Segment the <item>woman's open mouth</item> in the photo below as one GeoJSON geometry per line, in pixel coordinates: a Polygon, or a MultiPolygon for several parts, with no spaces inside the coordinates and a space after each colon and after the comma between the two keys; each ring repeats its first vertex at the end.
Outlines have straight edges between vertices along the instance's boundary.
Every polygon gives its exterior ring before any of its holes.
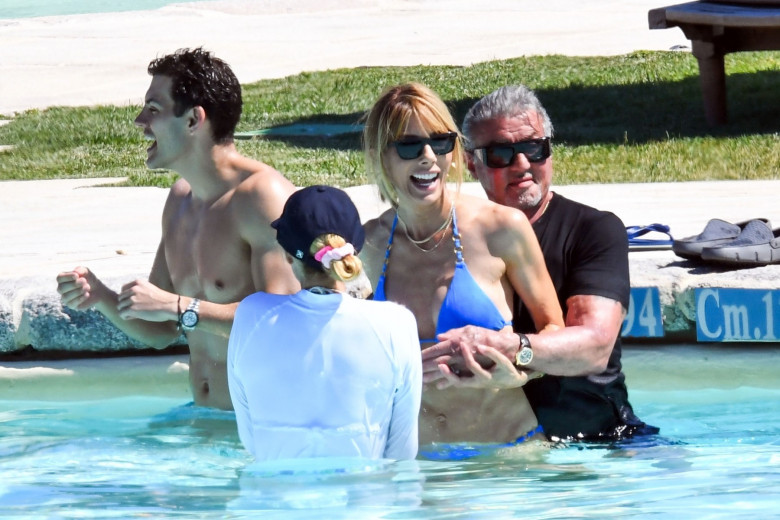
{"type": "Polygon", "coordinates": [[[426,188],[433,184],[439,177],[439,173],[422,173],[418,174],[415,174],[411,176],[412,183],[421,188],[426,188]]]}

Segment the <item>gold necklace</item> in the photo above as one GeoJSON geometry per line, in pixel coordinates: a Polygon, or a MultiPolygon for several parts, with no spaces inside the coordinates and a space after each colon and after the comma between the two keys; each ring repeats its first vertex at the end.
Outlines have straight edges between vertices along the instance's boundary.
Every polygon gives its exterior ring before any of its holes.
{"type": "Polygon", "coordinates": [[[446,230],[445,231],[432,247],[430,249],[426,249],[419,245],[412,242],[412,245],[417,249],[424,253],[428,253],[432,252],[437,249],[447,236],[448,234],[446,230]]]}
{"type": "Polygon", "coordinates": [[[442,225],[435,232],[425,239],[421,240],[416,240],[411,237],[407,231],[407,227],[399,215],[404,227],[404,232],[407,238],[412,244],[417,249],[424,253],[430,253],[437,249],[447,235],[447,230],[453,218],[454,212],[454,201],[453,201],[447,218],[442,225]],[[434,238],[434,236],[443,230],[444,232],[441,236],[430,249],[426,249],[420,246],[422,244],[429,241],[434,238]]]}
{"type": "Polygon", "coordinates": [[[434,238],[434,236],[443,230],[448,227],[451,222],[454,208],[454,201],[453,201],[447,217],[441,226],[435,230],[432,234],[425,238],[420,240],[416,240],[411,237],[408,232],[408,227],[403,219],[399,213],[399,218],[404,226],[404,232],[409,241],[416,245],[420,245],[425,243],[429,241],[434,238]]]}

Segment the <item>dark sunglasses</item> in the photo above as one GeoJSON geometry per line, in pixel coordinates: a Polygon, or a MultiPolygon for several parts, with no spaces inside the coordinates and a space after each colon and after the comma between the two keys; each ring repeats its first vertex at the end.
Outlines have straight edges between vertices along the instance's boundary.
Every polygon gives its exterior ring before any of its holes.
{"type": "Polygon", "coordinates": [[[518,153],[522,153],[530,163],[542,162],[551,156],[550,137],[541,138],[530,139],[512,143],[506,143],[494,144],[473,150],[480,154],[482,160],[488,167],[495,168],[503,168],[510,165],[518,153]]]}
{"type": "Polygon", "coordinates": [[[404,160],[410,160],[415,159],[421,156],[426,145],[430,146],[433,152],[437,155],[444,155],[453,151],[458,135],[455,131],[441,134],[433,134],[429,138],[415,137],[405,137],[399,140],[390,143],[395,147],[400,158],[404,160]]]}

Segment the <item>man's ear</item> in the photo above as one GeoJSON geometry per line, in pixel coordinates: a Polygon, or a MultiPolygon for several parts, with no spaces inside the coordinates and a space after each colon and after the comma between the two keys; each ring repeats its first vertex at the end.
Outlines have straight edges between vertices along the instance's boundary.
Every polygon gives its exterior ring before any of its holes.
{"type": "Polygon", "coordinates": [[[200,106],[194,106],[190,111],[188,115],[188,125],[189,129],[193,132],[199,128],[205,123],[206,119],[206,114],[204,109],[200,106]]]}

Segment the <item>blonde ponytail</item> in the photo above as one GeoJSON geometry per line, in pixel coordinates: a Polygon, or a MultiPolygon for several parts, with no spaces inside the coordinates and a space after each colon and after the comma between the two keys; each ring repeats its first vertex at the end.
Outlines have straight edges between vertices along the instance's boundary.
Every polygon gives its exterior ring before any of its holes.
{"type": "MultiPolygon", "coordinates": [[[[329,274],[333,278],[346,282],[356,279],[362,273],[362,263],[356,254],[349,254],[340,259],[331,261],[329,269],[323,266],[323,270],[329,274]]],[[[333,234],[321,235],[314,240],[310,248],[310,253],[314,255],[325,247],[330,247],[334,249],[342,247],[347,243],[343,237],[333,234]]]]}

